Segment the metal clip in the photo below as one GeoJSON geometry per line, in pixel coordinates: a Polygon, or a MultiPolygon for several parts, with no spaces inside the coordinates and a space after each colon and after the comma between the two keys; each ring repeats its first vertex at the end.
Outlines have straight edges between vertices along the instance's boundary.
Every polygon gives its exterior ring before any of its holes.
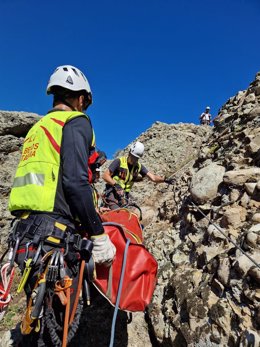
{"type": "Polygon", "coordinates": [[[42,246],[40,243],[33,258],[33,262],[32,260],[33,264],[31,265],[35,265],[37,262],[41,252],[42,246]]]}
{"type": "Polygon", "coordinates": [[[60,251],[57,250],[54,262],[54,264],[52,276],[52,282],[55,282],[58,276],[59,264],[60,255],[60,251]]]}
{"type": "Polygon", "coordinates": [[[20,239],[21,238],[17,237],[15,245],[13,249],[13,253],[10,254],[10,263],[8,273],[9,271],[9,274],[12,269],[14,265],[14,263],[15,257],[20,243],[20,239]]]}
{"type": "Polygon", "coordinates": [[[60,251],[56,249],[52,255],[48,268],[47,277],[47,281],[52,282],[56,281],[58,274],[58,262],[60,257],[59,255],[60,251]]]}
{"type": "Polygon", "coordinates": [[[62,252],[60,252],[60,260],[59,258],[60,264],[60,271],[59,273],[62,286],[64,286],[64,278],[66,274],[64,263],[64,257],[62,252]]]}
{"type": "Polygon", "coordinates": [[[26,243],[25,248],[25,252],[24,263],[26,263],[28,259],[29,249],[30,244],[31,246],[32,241],[30,241],[26,243]]]}

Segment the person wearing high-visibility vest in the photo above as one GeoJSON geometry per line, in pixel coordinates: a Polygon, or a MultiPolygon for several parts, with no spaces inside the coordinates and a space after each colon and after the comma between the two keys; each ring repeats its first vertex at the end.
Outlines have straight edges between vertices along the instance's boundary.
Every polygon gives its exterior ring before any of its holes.
{"type": "Polygon", "coordinates": [[[143,156],[144,150],[144,144],[138,141],[131,145],[130,150],[128,156],[121,157],[116,159],[111,163],[109,167],[102,176],[106,183],[105,194],[105,204],[111,209],[116,209],[127,205],[130,191],[134,183],[140,181],[145,177],[155,183],[164,183],[173,184],[174,180],[170,178],[163,177],[155,174],[147,170],[147,168],[138,161],[143,156]]]}
{"type": "Polygon", "coordinates": [[[28,307],[20,328],[24,335],[32,338],[31,346],[42,337],[42,344],[52,346],[52,340],[44,340],[49,336],[56,336],[58,343],[63,346],[67,343],[67,335],[62,339],[61,331],[71,329],[70,339],[75,328],[71,328],[73,324],[78,324],[79,319],[72,318],[80,312],[76,297],[81,291],[79,287],[81,273],[80,266],[84,264],[85,259],[91,252],[96,263],[110,265],[115,255],[116,250],[103,228],[94,206],[91,187],[88,178],[88,159],[92,150],[95,146],[95,138],[90,119],[84,112],[92,102],[92,93],[87,78],[78,68],[68,65],[58,67],[50,77],[47,87],[47,94],[53,94],[53,108],[32,127],[25,138],[20,161],[15,176],[9,200],[9,209],[16,218],[16,223],[10,235],[10,245],[14,250],[14,259],[18,264],[22,272],[22,278],[19,286],[20,290],[25,289],[28,301],[32,307],[28,307]],[[44,291],[46,286],[50,288],[46,299],[50,308],[56,304],[60,310],[66,302],[71,304],[71,309],[66,310],[65,318],[59,318],[56,322],[60,329],[55,330],[55,323],[48,324],[48,316],[41,322],[42,310],[45,300],[44,291]],[[92,242],[85,240],[76,232],[79,225],[87,231],[92,242]],[[66,284],[72,286],[66,294],[72,296],[66,300],[66,295],[53,297],[54,293],[59,293],[66,284]],[[67,320],[65,327],[59,325],[67,320]],[[45,335],[45,328],[50,330],[45,335]]]}

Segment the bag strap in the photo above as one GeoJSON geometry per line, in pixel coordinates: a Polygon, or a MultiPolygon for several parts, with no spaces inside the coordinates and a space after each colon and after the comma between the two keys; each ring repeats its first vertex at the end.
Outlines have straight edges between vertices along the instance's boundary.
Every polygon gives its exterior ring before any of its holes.
{"type": "Polygon", "coordinates": [[[127,255],[130,242],[130,239],[127,238],[126,247],[125,245],[123,260],[121,272],[117,295],[115,308],[112,322],[111,333],[110,342],[109,347],[113,347],[114,343],[115,328],[117,315],[118,312],[121,295],[122,288],[123,284],[127,259],[127,255]]]}

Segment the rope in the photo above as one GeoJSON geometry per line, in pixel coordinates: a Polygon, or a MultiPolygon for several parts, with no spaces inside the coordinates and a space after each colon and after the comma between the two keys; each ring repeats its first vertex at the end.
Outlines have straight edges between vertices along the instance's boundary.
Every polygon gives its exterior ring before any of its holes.
{"type": "Polygon", "coordinates": [[[82,259],[81,263],[79,275],[78,281],[78,285],[77,290],[73,307],[71,313],[69,323],[69,325],[71,325],[74,319],[74,318],[78,304],[79,300],[80,292],[81,291],[83,278],[85,265],[85,261],[83,260],[82,259]]]}
{"type": "Polygon", "coordinates": [[[14,266],[11,270],[11,272],[9,278],[8,277],[8,273],[10,265],[10,263],[7,263],[2,266],[1,271],[2,285],[0,282],[0,311],[4,309],[9,303],[11,300],[11,298],[10,289],[13,281],[15,269],[14,270],[14,266]]]}
{"type": "Polygon", "coordinates": [[[125,272],[126,265],[127,259],[128,248],[130,243],[130,239],[127,238],[127,240],[124,252],[123,261],[120,278],[117,296],[115,308],[113,318],[111,329],[111,335],[109,347],[113,347],[114,343],[115,327],[117,315],[119,307],[120,300],[123,283],[125,272]]]}
{"type": "MultiPolygon", "coordinates": [[[[48,330],[52,343],[55,347],[61,347],[62,343],[60,336],[63,330],[63,327],[58,324],[55,315],[55,313],[52,307],[50,307],[46,309],[46,313],[44,319],[44,321],[48,330]]],[[[83,304],[81,299],[79,299],[79,300],[74,319],[68,330],[67,343],[68,344],[72,339],[75,335],[76,332],[79,326],[79,323],[81,315],[83,308],[83,304]]]]}
{"type": "Polygon", "coordinates": [[[173,173],[168,177],[166,178],[172,178],[174,176],[189,164],[194,160],[195,160],[196,155],[200,152],[198,150],[194,155],[191,160],[190,160],[179,169],[173,173]]]}
{"type": "Polygon", "coordinates": [[[64,324],[63,335],[62,343],[62,347],[66,347],[67,346],[68,328],[69,319],[70,305],[70,288],[69,286],[66,290],[66,294],[67,300],[65,312],[64,324]]]}
{"type": "Polygon", "coordinates": [[[228,236],[224,233],[218,225],[211,221],[197,205],[189,198],[188,198],[192,205],[196,207],[199,212],[209,221],[209,223],[213,225],[225,238],[235,246],[235,248],[239,249],[244,255],[254,263],[254,265],[260,269],[260,265],[250,256],[239,246],[228,236]]]}

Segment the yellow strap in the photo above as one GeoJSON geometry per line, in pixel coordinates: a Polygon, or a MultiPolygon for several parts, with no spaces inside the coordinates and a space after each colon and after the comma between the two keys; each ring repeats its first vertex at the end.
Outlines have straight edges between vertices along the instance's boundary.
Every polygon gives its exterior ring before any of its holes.
{"type": "Polygon", "coordinates": [[[58,222],[55,222],[55,227],[59,228],[60,230],[65,231],[67,228],[67,226],[58,222]]]}
{"type": "Polygon", "coordinates": [[[26,283],[32,268],[31,264],[32,260],[32,258],[29,258],[26,262],[26,266],[23,272],[23,274],[18,286],[17,291],[17,293],[21,293],[24,288],[24,287],[26,283]]]}
{"type": "Polygon", "coordinates": [[[135,234],[126,229],[124,229],[124,231],[132,236],[138,244],[142,244],[142,242],[140,238],[135,234]]]}
{"type": "Polygon", "coordinates": [[[60,244],[60,239],[50,236],[47,238],[47,241],[54,242],[52,243],[60,244]]]}
{"type": "Polygon", "coordinates": [[[20,218],[22,219],[26,219],[30,216],[31,212],[27,211],[28,212],[24,212],[21,216],[20,218]]]}
{"type": "MultiPolygon", "coordinates": [[[[67,226],[61,223],[57,222],[56,221],[54,225],[56,225],[54,226],[63,231],[66,231],[67,227],[67,226]]],[[[61,240],[55,237],[51,236],[50,235],[47,239],[47,241],[54,242],[52,243],[60,244],[61,240]]]]}

